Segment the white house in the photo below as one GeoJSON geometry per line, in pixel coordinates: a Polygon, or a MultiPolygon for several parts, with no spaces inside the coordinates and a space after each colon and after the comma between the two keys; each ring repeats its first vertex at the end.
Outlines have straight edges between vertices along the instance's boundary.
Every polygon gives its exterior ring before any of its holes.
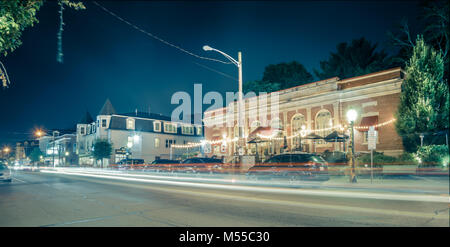
{"type": "MultiPolygon", "coordinates": [[[[170,159],[171,145],[176,144],[186,144],[190,142],[200,142],[203,138],[203,126],[199,125],[187,124],[172,122],[170,118],[159,114],[142,112],[137,112],[122,114],[117,114],[110,101],[107,99],[104,105],[94,121],[88,113],[77,126],[77,152],[79,156],[80,165],[91,165],[95,164],[92,154],[94,143],[99,138],[108,140],[113,145],[113,150],[112,155],[108,161],[104,160],[104,164],[109,164],[116,163],[126,158],[137,159],[143,159],[147,164],[159,158],[170,159]]],[[[172,148],[172,154],[173,158],[178,158],[188,150],[172,148]]]]}

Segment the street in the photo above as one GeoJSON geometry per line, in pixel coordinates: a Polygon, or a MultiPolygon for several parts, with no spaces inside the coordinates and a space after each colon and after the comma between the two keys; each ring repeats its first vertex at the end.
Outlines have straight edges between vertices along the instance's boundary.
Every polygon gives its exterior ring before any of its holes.
{"type": "Polygon", "coordinates": [[[419,180],[424,184],[432,183],[437,184],[420,191],[398,190],[391,191],[379,186],[371,190],[365,184],[353,190],[347,186],[330,186],[286,187],[238,184],[225,183],[217,179],[173,178],[166,178],[162,175],[149,173],[139,174],[99,171],[94,170],[86,172],[68,169],[59,171],[52,170],[35,172],[14,171],[12,183],[0,183],[0,226],[68,226],[72,227],[91,226],[191,226],[196,227],[209,226],[267,226],[436,226],[449,227],[448,180],[419,180]]]}

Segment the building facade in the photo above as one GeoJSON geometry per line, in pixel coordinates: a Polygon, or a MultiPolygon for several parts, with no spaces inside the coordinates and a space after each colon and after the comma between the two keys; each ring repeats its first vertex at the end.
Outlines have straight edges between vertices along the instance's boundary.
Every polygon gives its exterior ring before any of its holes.
{"type": "Polygon", "coordinates": [[[16,143],[15,150],[15,157],[17,161],[23,161],[28,159],[31,153],[35,147],[39,147],[39,141],[37,140],[25,140],[27,141],[18,142],[16,143]]]}
{"type": "MultiPolygon", "coordinates": [[[[78,157],[76,153],[76,133],[63,133],[61,134],[55,134],[55,137],[51,136],[45,139],[46,143],[45,162],[46,165],[55,166],[78,166],[78,157]]],[[[56,132],[60,133],[59,131],[56,132]]]]}
{"type": "MultiPolygon", "coordinates": [[[[277,91],[277,101],[272,101],[271,97],[266,97],[265,101],[260,100],[261,96],[245,99],[245,123],[243,128],[245,140],[245,154],[259,154],[262,158],[285,151],[298,150],[314,153],[321,153],[325,151],[346,151],[348,142],[335,142],[327,141],[321,138],[328,136],[334,132],[341,135],[349,135],[349,124],[346,118],[346,112],[350,109],[355,109],[358,114],[355,123],[355,152],[369,152],[368,145],[368,127],[373,125],[378,132],[376,151],[395,156],[401,154],[403,150],[401,138],[396,132],[394,124],[396,112],[400,101],[401,85],[405,74],[399,67],[387,70],[342,80],[336,77],[307,84],[283,90],[277,91]],[[251,104],[252,100],[258,102],[256,106],[251,104]],[[276,108],[276,114],[272,114],[271,110],[276,108]],[[262,109],[268,109],[268,111],[259,111],[262,109]]],[[[227,121],[227,108],[222,108],[211,111],[205,112],[205,138],[209,141],[219,140],[226,136],[228,140],[224,148],[224,143],[216,142],[211,151],[210,155],[223,155],[229,157],[237,154],[237,141],[229,141],[230,137],[238,138],[239,134],[236,120],[234,120],[234,127],[219,125],[227,121]]],[[[238,119],[237,110],[234,110],[234,119],[238,119]]]]}
{"type": "MultiPolygon", "coordinates": [[[[92,155],[94,144],[97,139],[104,139],[111,143],[113,148],[111,158],[103,163],[107,165],[118,162],[126,158],[133,159],[143,159],[147,164],[157,159],[173,159],[180,158],[186,150],[181,150],[171,146],[175,144],[186,144],[192,142],[200,142],[203,138],[203,127],[200,125],[187,124],[172,122],[170,118],[159,114],[142,112],[137,112],[122,114],[117,114],[114,108],[109,100],[107,100],[101,111],[92,122],[87,121],[83,121],[77,125],[77,153],[80,158],[80,164],[85,165],[96,165],[92,155]]],[[[82,120],[90,120],[86,118],[82,120]]]]}

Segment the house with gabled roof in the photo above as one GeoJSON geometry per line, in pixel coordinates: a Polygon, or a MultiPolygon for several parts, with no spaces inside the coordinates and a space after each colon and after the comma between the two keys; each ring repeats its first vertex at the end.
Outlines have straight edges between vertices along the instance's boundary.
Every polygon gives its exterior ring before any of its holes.
{"type": "Polygon", "coordinates": [[[200,142],[203,138],[203,125],[189,124],[171,121],[170,117],[155,113],[135,111],[128,113],[117,113],[110,100],[107,99],[97,116],[93,119],[88,112],[77,125],[77,152],[79,156],[80,165],[96,165],[92,153],[94,144],[97,139],[104,139],[111,143],[113,147],[113,152],[110,158],[104,164],[114,164],[119,162],[124,159],[143,159],[147,164],[157,159],[173,159],[180,158],[187,151],[173,148],[172,145],[194,143],[200,142]]]}

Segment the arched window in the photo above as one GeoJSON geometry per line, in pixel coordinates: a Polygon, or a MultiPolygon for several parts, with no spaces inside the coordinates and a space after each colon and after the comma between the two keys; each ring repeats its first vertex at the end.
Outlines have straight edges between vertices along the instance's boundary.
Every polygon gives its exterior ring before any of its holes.
{"type": "Polygon", "coordinates": [[[250,129],[250,133],[257,129],[261,124],[260,121],[256,121],[258,120],[254,121],[251,123],[250,129]]]}
{"type": "Polygon", "coordinates": [[[282,122],[281,122],[279,118],[274,118],[271,122],[271,128],[275,129],[279,129],[282,130],[283,128],[282,122]]]}
{"type": "MultiPolygon", "coordinates": [[[[322,110],[316,115],[315,124],[315,130],[316,128],[315,134],[320,135],[318,136],[324,137],[330,134],[332,131],[331,127],[333,126],[331,114],[328,110],[322,110]]],[[[321,143],[321,141],[317,142],[320,143],[321,143]]]]}
{"type": "Polygon", "coordinates": [[[296,114],[292,119],[291,124],[292,128],[292,132],[293,134],[297,134],[301,129],[302,125],[305,125],[305,117],[301,114],[296,114]]]}
{"type": "Polygon", "coordinates": [[[292,135],[296,135],[294,136],[296,137],[292,138],[292,147],[296,148],[300,148],[301,146],[301,142],[300,144],[301,139],[300,132],[302,128],[302,126],[305,126],[305,117],[301,114],[298,114],[294,115],[291,121],[291,125],[292,135]]]}

